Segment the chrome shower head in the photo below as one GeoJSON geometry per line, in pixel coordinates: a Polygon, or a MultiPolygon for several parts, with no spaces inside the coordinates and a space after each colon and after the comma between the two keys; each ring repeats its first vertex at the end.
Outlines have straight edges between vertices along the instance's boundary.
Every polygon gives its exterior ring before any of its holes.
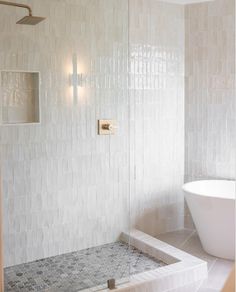
{"type": "Polygon", "coordinates": [[[34,16],[30,15],[32,16],[26,16],[21,19],[17,22],[17,24],[32,25],[36,25],[42,21],[46,19],[43,17],[34,16]]]}
{"type": "Polygon", "coordinates": [[[4,1],[0,1],[0,4],[5,5],[12,6],[16,7],[23,8],[27,9],[29,11],[29,15],[27,16],[26,16],[18,21],[17,24],[34,25],[35,25],[46,19],[43,17],[33,16],[32,14],[32,10],[30,6],[23,4],[10,2],[4,1]]]}

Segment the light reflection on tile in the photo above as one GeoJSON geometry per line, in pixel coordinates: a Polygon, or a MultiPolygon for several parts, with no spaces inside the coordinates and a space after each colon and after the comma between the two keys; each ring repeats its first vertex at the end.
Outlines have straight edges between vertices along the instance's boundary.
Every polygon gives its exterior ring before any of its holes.
{"type": "Polygon", "coordinates": [[[219,178],[235,179],[235,141],[236,137],[235,132],[235,113],[236,109],[235,94],[235,0],[218,0],[213,2],[191,5],[187,5],[186,10],[186,105],[186,133],[185,156],[186,180],[191,180],[212,177],[219,178]]]}

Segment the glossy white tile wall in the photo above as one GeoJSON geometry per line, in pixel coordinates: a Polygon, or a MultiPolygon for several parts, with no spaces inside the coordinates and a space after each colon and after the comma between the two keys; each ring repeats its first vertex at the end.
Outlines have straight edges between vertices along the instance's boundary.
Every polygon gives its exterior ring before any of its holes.
{"type": "MultiPolygon", "coordinates": [[[[186,87],[185,128],[186,132],[185,137],[185,180],[189,181],[198,179],[215,178],[235,179],[236,175],[235,163],[236,123],[235,76],[235,0],[217,0],[211,3],[206,3],[186,6],[186,87]]],[[[186,206],[186,214],[185,223],[186,227],[193,227],[191,217],[186,206]]]]}
{"type": "MultiPolygon", "coordinates": [[[[14,22],[23,15],[22,11],[2,7],[0,21],[2,32],[0,46],[0,65],[2,69],[40,71],[42,79],[41,98],[42,125],[36,126],[1,128],[1,155],[3,168],[5,264],[11,265],[104,243],[115,240],[128,225],[129,179],[129,101],[127,93],[128,2],[112,0],[77,0],[41,2],[31,0],[35,13],[47,17],[46,21],[35,27],[16,26],[14,22]],[[73,106],[71,89],[68,85],[68,78],[71,71],[72,55],[75,51],[78,55],[80,72],[85,74],[84,83],[77,106],[73,106]],[[119,128],[117,136],[109,138],[96,135],[96,121],[100,118],[118,119],[119,128]]],[[[136,180],[133,184],[132,211],[133,225],[153,234],[183,227],[183,197],[179,191],[183,181],[183,145],[184,73],[184,11],[182,6],[160,3],[154,0],[144,1],[130,0],[131,72],[132,127],[131,132],[136,134],[132,138],[131,152],[136,161],[136,180]]]]}
{"type": "Polygon", "coordinates": [[[193,5],[188,5],[186,9],[186,106],[185,114],[186,118],[185,176],[187,180],[206,178],[217,178],[235,179],[235,151],[236,125],[235,76],[235,0],[217,0],[213,2],[193,5]]]}
{"type": "Polygon", "coordinates": [[[184,218],[184,210],[183,195],[181,191],[184,175],[184,33],[184,6],[166,3],[153,0],[130,0],[130,26],[131,80],[132,122],[131,133],[134,144],[132,148],[132,157],[136,166],[136,180],[132,186],[131,199],[131,215],[133,224],[137,228],[149,234],[153,235],[170,230],[182,229],[184,218]]]}
{"type": "MultiPolygon", "coordinates": [[[[131,150],[131,165],[136,164],[136,172],[132,174],[132,186],[131,209],[132,225],[152,235],[182,228],[184,223],[184,205],[181,190],[184,177],[184,83],[185,23],[184,6],[149,0],[130,0],[130,100],[127,92],[128,4],[127,0],[40,0],[25,1],[33,6],[35,13],[47,17],[46,21],[36,27],[16,26],[15,22],[23,16],[24,11],[1,6],[0,69],[40,71],[42,79],[41,96],[42,124],[35,126],[1,127],[1,160],[3,169],[5,264],[10,265],[97,245],[115,240],[123,230],[127,229],[129,213],[129,151],[131,150]],[[72,56],[76,51],[79,59],[79,69],[85,76],[77,106],[73,106],[71,89],[68,84],[72,66],[72,56]],[[119,129],[117,135],[112,137],[97,136],[96,122],[100,118],[118,119],[119,129]],[[129,129],[129,102],[131,102],[131,129],[129,129]],[[129,148],[130,133],[132,143],[129,148]]],[[[224,97],[233,105],[231,85],[227,83],[227,93],[222,85],[213,85],[212,94],[207,95],[209,107],[207,118],[202,113],[201,96],[205,92],[204,79],[197,78],[194,87],[190,86],[192,70],[199,76],[205,76],[201,64],[193,66],[190,53],[201,57],[202,47],[193,48],[188,37],[197,37],[197,44],[204,43],[205,22],[201,20],[206,5],[211,20],[207,26],[207,31],[212,26],[209,42],[209,70],[217,70],[213,62],[221,51],[223,58],[218,68],[230,75],[232,47],[230,40],[232,19],[231,15],[230,0],[216,0],[216,3],[193,5],[202,12],[195,17],[191,7],[187,8],[187,51],[186,60],[190,60],[187,66],[187,108],[192,114],[186,116],[186,177],[202,175],[205,157],[197,152],[192,141],[198,141],[200,149],[205,149],[205,135],[198,137],[198,125],[203,118],[209,121],[209,131],[214,138],[215,122],[210,98],[219,97],[219,111],[227,107],[224,97]],[[229,43],[227,54],[221,44],[224,37],[229,43]],[[194,17],[191,26],[188,19],[192,12],[194,17]],[[219,53],[214,47],[219,41],[219,53]],[[218,30],[212,29],[215,20],[218,30]],[[197,164],[189,155],[197,158],[197,164]],[[198,121],[196,126],[192,116],[198,121]],[[215,53],[214,58],[210,56],[211,52],[215,53]],[[221,31],[221,23],[225,29],[221,31]],[[223,18],[218,17],[222,12],[223,18]]],[[[227,115],[227,131],[222,126],[222,120],[217,120],[229,150],[231,146],[229,131],[233,131],[233,112],[227,110],[216,116],[227,115]]],[[[221,170],[207,175],[226,176],[226,162],[231,155],[228,150],[221,170]]],[[[223,147],[211,145],[209,155],[219,150],[223,152],[223,147]]],[[[227,177],[234,175],[228,166],[227,177]]],[[[218,77],[210,81],[224,80],[218,77]]]]}
{"type": "Polygon", "coordinates": [[[124,0],[30,0],[25,2],[31,5],[35,14],[48,18],[36,27],[18,25],[14,23],[25,14],[24,10],[1,6],[0,17],[0,69],[41,71],[41,112],[42,120],[40,125],[14,126],[1,126],[0,132],[2,172],[3,176],[4,226],[4,259],[7,266],[90,247],[116,240],[122,231],[128,227],[129,209],[129,121],[127,85],[128,19],[128,2],[124,0]],[[85,82],[81,90],[77,106],[73,105],[71,89],[69,85],[69,74],[71,73],[73,52],[78,54],[79,71],[85,75],[85,82]],[[118,119],[119,129],[116,136],[97,136],[97,122],[98,118],[118,119]]]}
{"type": "Polygon", "coordinates": [[[22,72],[6,71],[2,71],[0,79],[1,79],[1,103],[2,111],[0,114],[0,122],[8,124],[21,123],[34,123],[40,121],[39,104],[39,73],[33,72],[22,72]]]}

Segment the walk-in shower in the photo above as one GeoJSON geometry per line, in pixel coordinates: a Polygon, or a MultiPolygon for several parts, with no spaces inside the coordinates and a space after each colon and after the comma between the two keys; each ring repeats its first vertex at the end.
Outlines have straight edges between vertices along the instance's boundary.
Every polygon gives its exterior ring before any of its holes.
{"type": "MultiPolygon", "coordinates": [[[[22,149],[29,148],[21,162],[15,157],[15,165],[27,160],[26,168],[22,165],[20,172],[14,174],[11,181],[14,191],[5,195],[3,199],[5,207],[10,205],[8,194],[15,200],[20,200],[11,211],[4,207],[4,241],[5,291],[19,291],[56,289],[54,291],[79,291],[84,289],[114,287],[128,281],[130,273],[143,272],[162,265],[161,262],[145,255],[138,250],[128,248],[130,243],[121,241],[122,232],[129,232],[129,191],[130,165],[129,152],[130,144],[128,78],[128,0],[70,0],[66,1],[12,0],[23,4],[14,3],[10,1],[0,1],[0,13],[0,52],[5,55],[0,60],[1,89],[0,94],[0,137],[4,132],[9,136],[11,132],[19,131],[20,139],[18,146],[22,149]],[[119,127],[113,135],[98,135],[98,122],[102,120],[111,120],[119,127]],[[23,17],[25,8],[30,14],[17,23],[34,25],[44,18],[36,19],[33,12],[48,18],[44,25],[39,25],[34,29],[15,25],[13,20],[23,17]],[[70,82],[70,76],[76,72],[82,73],[83,82],[78,87],[78,94],[73,94],[73,90],[77,85],[70,82]],[[17,181],[24,184],[23,188],[17,186],[17,181]],[[14,10],[7,5],[19,7],[14,10]],[[75,54],[78,61],[74,61],[75,54]]],[[[1,163],[10,165],[11,158],[5,152],[13,148],[6,147],[9,141],[7,137],[4,141],[0,138],[1,163]]],[[[5,167],[3,166],[4,195],[6,189],[5,167]]],[[[12,133],[15,145],[17,135],[12,133]]]]}
{"type": "Polygon", "coordinates": [[[27,9],[29,13],[29,15],[24,17],[18,21],[17,20],[17,24],[32,25],[36,25],[42,21],[45,20],[45,17],[33,16],[32,14],[32,10],[30,6],[24,4],[16,3],[5,1],[0,1],[1,6],[2,5],[6,5],[16,7],[27,9]]]}

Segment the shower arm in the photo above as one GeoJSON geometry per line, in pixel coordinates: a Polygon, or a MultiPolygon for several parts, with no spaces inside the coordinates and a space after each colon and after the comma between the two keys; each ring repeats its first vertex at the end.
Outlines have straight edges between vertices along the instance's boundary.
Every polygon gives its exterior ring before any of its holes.
{"type": "Polygon", "coordinates": [[[0,1],[1,6],[2,5],[5,5],[17,7],[23,8],[28,10],[29,12],[29,16],[32,16],[32,10],[30,6],[22,4],[10,2],[4,1],[0,1]]]}

